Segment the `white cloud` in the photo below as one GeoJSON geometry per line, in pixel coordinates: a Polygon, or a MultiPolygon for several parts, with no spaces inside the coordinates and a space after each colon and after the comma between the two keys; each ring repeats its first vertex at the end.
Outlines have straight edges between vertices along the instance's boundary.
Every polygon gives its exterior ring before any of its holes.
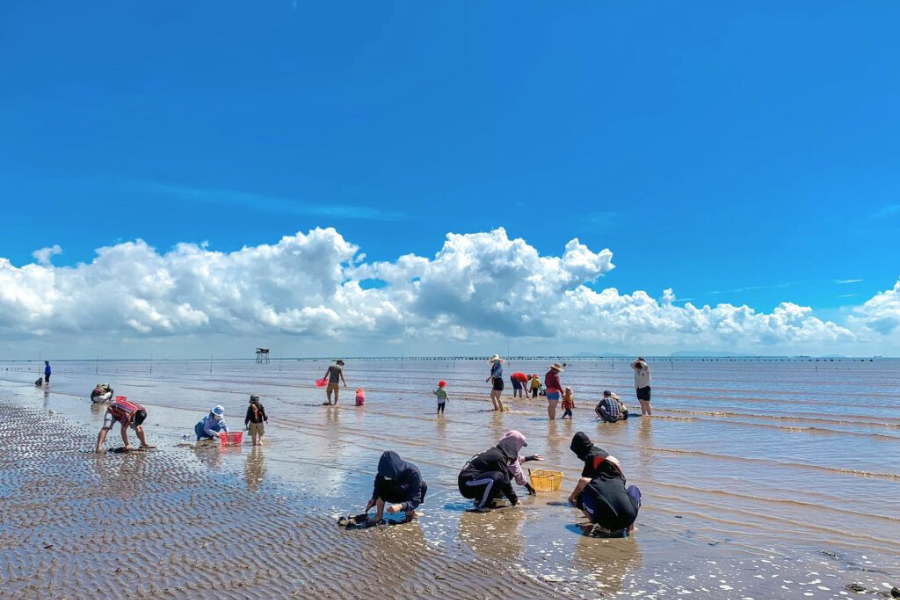
{"type": "Polygon", "coordinates": [[[850,284],[859,283],[865,281],[862,279],[835,279],[834,278],[833,283],[838,284],[850,284]]]}
{"type": "Polygon", "coordinates": [[[42,248],[33,252],[32,256],[37,260],[40,265],[46,266],[50,265],[52,256],[57,255],[62,253],[62,248],[58,245],[54,245],[51,247],[42,248]]]}
{"type": "Polygon", "coordinates": [[[900,284],[857,307],[845,325],[817,318],[811,309],[785,301],[769,313],[729,304],[699,307],[677,299],[673,290],[665,289],[659,300],[640,290],[627,295],[613,288],[596,291],[592,284],[614,268],[610,250],[595,252],[575,239],[567,244],[560,255],[542,256],[523,239],[510,239],[502,228],[486,233],[448,234],[442,248],[431,258],[409,254],[388,262],[367,262],[359,249],[330,227],[285,237],[275,244],[246,247],[230,253],[211,251],[206,245],[182,244],[162,254],[140,240],[101,248],[92,262],[71,267],[56,267],[48,263],[54,249],[35,253],[38,263],[17,267],[0,258],[0,331],[26,340],[44,335],[152,341],[223,336],[245,339],[284,336],[310,340],[310,344],[344,343],[358,354],[378,354],[382,343],[413,342],[439,353],[452,351],[446,344],[480,349],[504,339],[517,339],[519,347],[551,345],[555,347],[592,344],[624,348],[719,349],[804,351],[836,348],[870,354],[867,344],[899,346],[895,338],[900,329],[900,284]],[[361,280],[378,279],[385,285],[363,290],[361,280]]]}

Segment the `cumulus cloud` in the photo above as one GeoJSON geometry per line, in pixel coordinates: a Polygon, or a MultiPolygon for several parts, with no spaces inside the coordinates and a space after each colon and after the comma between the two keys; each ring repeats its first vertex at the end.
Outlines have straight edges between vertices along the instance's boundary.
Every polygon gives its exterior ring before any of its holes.
{"type": "Polygon", "coordinates": [[[61,268],[50,264],[53,248],[35,252],[36,263],[18,267],[0,258],[0,331],[21,336],[89,333],[154,339],[205,335],[266,336],[274,334],[322,339],[450,341],[460,343],[496,342],[497,337],[636,347],[715,348],[795,348],[857,342],[869,336],[891,334],[900,324],[900,284],[860,306],[845,326],[816,317],[811,308],[784,302],[768,313],[730,304],[700,307],[677,299],[673,289],[664,289],[658,299],[642,291],[621,294],[616,288],[598,289],[601,277],[614,269],[611,250],[594,251],[574,238],[556,255],[542,255],[523,239],[510,239],[505,230],[466,234],[448,234],[440,250],[432,257],[409,254],[387,262],[367,262],[360,249],[330,227],[284,237],[275,244],[246,247],[233,252],[217,252],[204,245],[182,244],[162,253],[140,240],[100,248],[92,262],[61,268]]]}

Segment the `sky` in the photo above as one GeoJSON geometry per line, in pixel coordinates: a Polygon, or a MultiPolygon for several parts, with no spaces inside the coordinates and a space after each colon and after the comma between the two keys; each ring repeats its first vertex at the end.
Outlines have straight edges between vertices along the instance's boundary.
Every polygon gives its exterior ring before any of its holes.
{"type": "Polygon", "coordinates": [[[7,339],[0,356],[170,356],[241,356],[261,344],[291,355],[489,354],[512,346],[523,353],[729,351],[759,354],[900,354],[900,97],[898,3],[454,2],[150,1],[70,3],[0,2],[0,336],[7,339]]]}

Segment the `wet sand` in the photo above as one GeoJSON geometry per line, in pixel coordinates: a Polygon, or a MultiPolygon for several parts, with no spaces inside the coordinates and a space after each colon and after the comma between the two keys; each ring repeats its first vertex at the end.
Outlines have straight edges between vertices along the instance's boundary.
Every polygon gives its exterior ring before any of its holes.
{"type": "MultiPolygon", "coordinates": [[[[599,426],[591,416],[598,391],[610,387],[629,401],[630,376],[624,362],[582,361],[568,368],[562,381],[576,388],[575,422],[547,423],[543,400],[511,401],[512,413],[501,415],[489,411],[483,362],[349,362],[347,372],[350,385],[338,407],[320,407],[324,394],[312,384],[328,363],[162,362],[142,362],[57,362],[51,390],[32,387],[34,365],[0,364],[0,403],[28,407],[32,419],[54,410],[71,437],[47,435],[49,455],[30,445],[27,466],[7,460],[8,428],[3,427],[2,509],[18,514],[7,490],[22,468],[34,478],[17,495],[56,493],[52,473],[66,473],[85,500],[68,509],[63,530],[77,540],[97,506],[116,506],[118,497],[136,498],[167,519],[148,521],[144,529],[153,541],[142,563],[174,565],[141,582],[162,589],[215,581],[221,597],[367,597],[374,585],[385,597],[592,598],[616,595],[659,598],[672,595],[717,598],[827,598],[847,596],[851,583],[884,594],[900,581],[900,519],[895,498],[900,497],[900,363],[838,365],[721,363],[655,363],[653,418],[599,426]],[[486,515],[470,514],[455,488],[456,474],[467,458],[513,427],[529,436],[529,451],[548,456],[542,466],[565,472],[564,491],[526,498],[523,506],[486,515]],[[581,536],[579,513],[561,504],[579,471],[568,445],[572,434],[581,428],[622,460],[629,482],[641,486],[645,501],[633,539],[603,540],[581,536]],[[336,515],[360,512],[368,496],[379,453],[390,447],[419,466],[430,488],[419,524],[345,533],[332,524],[336,515]],[[85,400],[95,381],[109,381],[117,391],[148,406],[148,438],[161,449],[145,455],[88,455],[104,409],[85,400]],[[224,404],[232,427],[240,426],[248,393],[260,393],[272,420],[266,447],[223,450],[180,446],[181,437],[212,404],[224,404]],[[141,492],[116,490],[124,468],[139,464],[159,486],[128,479],[126,486],[147,486],[141,492]],[[435,418],[432,389],[437,378],[448,379],[451,397],[445,418],[435,418]],[[283,566],[271,583],[254,576],[261,571],[244,558],[271,563],[283,566]],[[366,387],[367,406],[351,406],[355,386],[366,387]],[[202,522],[209,510],[227,515],[218,522],[202,522]],[[245,523],[248,512],[260,514],[258,529],[245,523]],[[379,567],[380,557],[400,555],[405,559],[379,567]],[[88,480],[101,482],[97,492],[85,491],[88,480]],[[219,557],[224,537],[235,541],[219,557]],[[171,508],[186,506],[183,517],[171,508]]],[[[0,529],[0,560],[12,555],[22,570],[13,595],[0,585],[0,597],[49,597],[21,595],[25,585],[43,585],[48,555],[39,541],[48,525],[34,526],[26,514],[0,529]],[[28,543],[10,548],[10,530],[28,536],[28,543]]],[[[135,546],[121,533],[107,528],[103,543],[85,563],[104,592],[70,593],[68,597],[123,597],[110,589],[122,574],[96,564],[129,558],[122,548],[135,546]]],[[[83,569],[60,562],[62,580],[83,569]]],[[[519,369],[536,372],[541,365],[524,363],[519,369]]],[[[118,445],[118,428],[107,439],[118,445]]]]}

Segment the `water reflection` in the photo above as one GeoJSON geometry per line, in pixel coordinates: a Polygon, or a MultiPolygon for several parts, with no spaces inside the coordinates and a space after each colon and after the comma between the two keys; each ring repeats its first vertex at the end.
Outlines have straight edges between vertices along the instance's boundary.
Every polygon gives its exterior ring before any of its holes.
{"type": "Polygon", "coordinates": [[[625,580],[629,573],[639,568],[642,561],[642,554],[638,543],[635,537],[612,539],[597,538],[590,535],[590,528],[582,528],[575,526],[582,534],[575,548],[574,557],[574,564],[579,570],[590,573],[605,595],[615,595],[623,590],[625,580]]]}
{"type": "Polygon", "coordinates": [[[244,474],[248,490],[254,493],[258,491],[265,477],[266,470],[264,462],[264,451],[262,446],[255,446],[251,451],[245,462],[244,469],[244,474]]]}
{"type": "Polygon", "coordinates": [[[523,554],[525,546],[522,534],[522,530],[526,520],[526,511],[519,508],[505,508],[486,513],[463,512],[460,518],[459,531],[459,537],[467,543],[480,558],[491,560],[503,559],[508,560],[519,560],[523,554]]]}

